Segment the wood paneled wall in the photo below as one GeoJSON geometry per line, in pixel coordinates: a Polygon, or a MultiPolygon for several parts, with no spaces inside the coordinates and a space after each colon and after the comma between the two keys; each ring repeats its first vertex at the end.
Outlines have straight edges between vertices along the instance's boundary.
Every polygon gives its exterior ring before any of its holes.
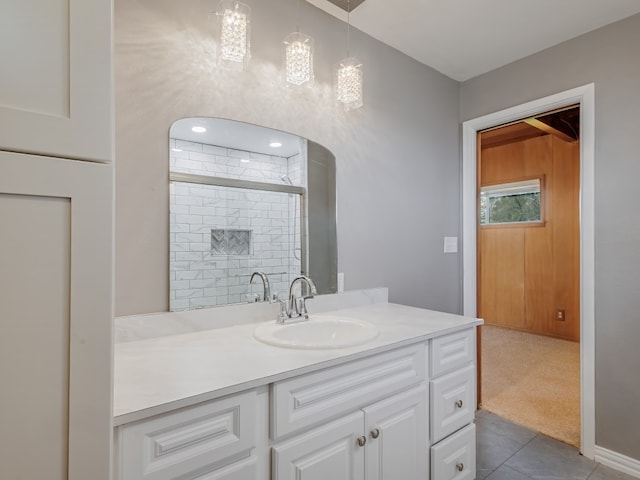
{"type": "Polygon", "coordinates": [[[506,182],[527,177],[545,176],[542,191],[545,223],[538,225],[480,226],[478,238],[478,264],[479,280],[478,297],[479,315],[489,324],[576,341],[580,339],[579,245],[579,144],[566,142],[551,135],[547,135],[510,144],[482,149],[480,153],[479,166],[480,184],[485,185],[506,182]],[[564,310],[564,320],[557,320],[557,310],[564,310]]]}

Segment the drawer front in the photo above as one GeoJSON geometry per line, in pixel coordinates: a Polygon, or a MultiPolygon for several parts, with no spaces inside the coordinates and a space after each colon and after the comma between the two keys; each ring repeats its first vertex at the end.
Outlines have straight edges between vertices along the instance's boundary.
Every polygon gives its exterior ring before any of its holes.
{"type": "Polygon", "coordinates": [[[260,478],[257,457],[253,456],[232,464],[198,476],[193,478],[193,480],[243,480],[256,479],[260,478]]]}
{"type": "Polygon", "coordinates": [[[435,443],[473,421],[475,406],[475,369],[472,364],[464,368],[431,381],[431,442],[435,443]]]}
{"type": "Polygon", "coordinates": [[[476,439],[475,424],[470,424],[462,430],[447,438],[431,448],[431,478],[435,480],[473,480],[476,476],[476,439]]]}
{"type": "Polygon", "coordinates": [[[463,331],[457,332],[432,339],[431,344],[431,377],[433,378],[460,368],[471,362],[475,362],[475,329],[471,328],[463,331]]]}
{"type": "Polygon", "coordinates": [[[426,368],[425,349],[423,344],[418,344],[354,361],[347,364],[329,368],[310,374],[292,378],[273,384],[271,392],[271,420],[272,438],[277,439],[281,437],[340,416],[374,402],[395,392],[416,384],[426,379],[426,368]]]}
{"type": "Polygon", "coordinates": [[[119,427],[117,435],[120,480],[157,480],[174,479],[197,470],[201,471],[222,465],[225,459],[236,458],[248,453],[256,445],[257,395],[255,391],[248,391],[176,412],[157,416],[150,419],[119,427]]]}

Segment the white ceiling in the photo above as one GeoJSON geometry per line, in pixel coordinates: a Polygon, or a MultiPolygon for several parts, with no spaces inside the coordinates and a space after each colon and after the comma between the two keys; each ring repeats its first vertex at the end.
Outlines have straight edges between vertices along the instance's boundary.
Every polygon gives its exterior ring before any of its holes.
{"type": "Polygon", "coordinates": [[[301,152],[301,138],[295,135],[267,128],[241,122],[217,118],[195,117],[178,120],[172,124],[169,137],[177,139],[241,150],[288,158],[288,157],[301,152]],[[195,126],[205,127],[206,132],[196,133],[191,130],[195,126]],[[282,147],[272,147],[268,144],[275,141],[282,143],[282,147]]]}
{"type": "MultiPolygon", "coordinates": [[[[456,80],[463,81],[608,24],[640,12],[640,0],[411,0],[366,0],[351,13],[351,24],[360,30],[456,80]]],[[[345,21],[347,13],[326,0],[308,0],[306,1],[345,21]]],[[[352,43],[351,53],[357,57],[357,43],[352,43]]]]}

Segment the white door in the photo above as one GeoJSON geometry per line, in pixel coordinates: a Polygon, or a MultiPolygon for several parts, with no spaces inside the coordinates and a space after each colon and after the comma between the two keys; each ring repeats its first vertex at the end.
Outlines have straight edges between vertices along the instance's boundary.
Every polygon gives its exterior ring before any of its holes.
{"type": "Polygon", "coordinates": [[[2,330],[0,337],[0,423],[3,440],[0,450],[0,479],[88,480],[109,480],[112,423],[111,402],[112,262],[112,166],[0,152],[0,318],[2,330]]]}
{"type": "Polygon", "coordinates": [[[367,437],[366,462],[366,480],[399,480],[428,479],[428,451],[427,398],[426,387],[424,383],[416,387],[384,400],[364,409],[365,415],[365,433],[367,437]]]}
{"type": "Polygon", "coordinates": [[[365,480],[364,469],[365,445],[359,445],[357,441],[362,435],[362,429],[364,416],[363,412],[359,411],[318,428],[301,434],[274,447],[272,463],[273,473],[273,479],[282,480],[365,480]]]}
{"type": "Polygon", "coordinates": [[[110,162],[112,155],[111,34],[112,0],[1,0],[0,5],[0,17],[3,21],[0,48],[1,73],[0,78],[0,150],[15,151],[106,162],[110,162]]]}

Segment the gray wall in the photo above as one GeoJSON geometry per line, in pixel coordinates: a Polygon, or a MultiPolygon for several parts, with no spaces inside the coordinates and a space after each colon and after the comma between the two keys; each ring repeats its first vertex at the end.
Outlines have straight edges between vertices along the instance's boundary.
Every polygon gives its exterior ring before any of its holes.
{"type": "Polygon", "coordinates": [[[462,121],[591,82],[596,83],[596,444],[640,459],[640,417],[632,412],[640,400],[639,297],[636,286],[640,283],[640,216],[637,212],[636,185],[640,170],[636,143],[640,135],[640,61],[640,16],[635,16],[463,83],[460,92],[458,83],[355,31],[351,51],[363,61],[365,69],[365,109],[347,114],[334,110],[331,92],[333,64],[344,55],[344,24],[303,2],[300,28],[316,40],[316,87],[303,93],[282,87],[280,42],[295,27],[295,9],[289,0],[250,1],[253,11],[253,56],[249,70],[238,76],[216,70],[212,57],[211,27],[199,0],[115,0],[116,148],[116,315],[166,311],[168,305],[168,131],[172,121],[186,116],[209,115],[246,121],[299,134],[326,146],[337,158],[339,271],[345,272],[346,289],[389,286],[391,301],[459,313],[461,300],[459,256],[442,254],[442,236],[458,235],[460,218],[459,106],[462,121]]]}
{"type": "Polygon", "coordinates": [[[363,60],[365,75],[365,108],[347,113],[335,109],[332,95],[333,65],[345,55],[346,24],[301,1],[301,31],[314,37],[316,48],[316,86],[303,92],[284,88],[282,78],[282,39],[296,29],[295,3],[289,0],[252,0],[252,58],[249,69],[241,75],[217,70],[213,58],[213,29],[200,0],[115,0],[116,169],[116,315],[166,311],[168,307],[168,130],[174,120],[188,116],[215,116],[245,121],[295,133],[326,146],[336,155],[337,170],[339,271],[345,272],[345,289],[389,286],[391,301],[452,312],[460,311],[460,264],[458,255],[443,255],[443,237],[459,235],[459,183],[460,171],[458,125],[459,83],[358,32],[353,32],[351,53],[363,60]]]}
{"type": "Polygon", "coordinates": [[[463,121],[588,83],[594,82],[596,95],[596,146],[595,167],[596,195],[595,230],[596,239],[596,444],[640,460],[640,416],[627,409],[640,404],[640,347],[640,296],[637,289],[640,284],[640,217],[637,198],[640,163],[638,144],[640,136],[640,60],[640,14],[624,20],[463,83],[461,87],[460,109],[463,121]]]}

